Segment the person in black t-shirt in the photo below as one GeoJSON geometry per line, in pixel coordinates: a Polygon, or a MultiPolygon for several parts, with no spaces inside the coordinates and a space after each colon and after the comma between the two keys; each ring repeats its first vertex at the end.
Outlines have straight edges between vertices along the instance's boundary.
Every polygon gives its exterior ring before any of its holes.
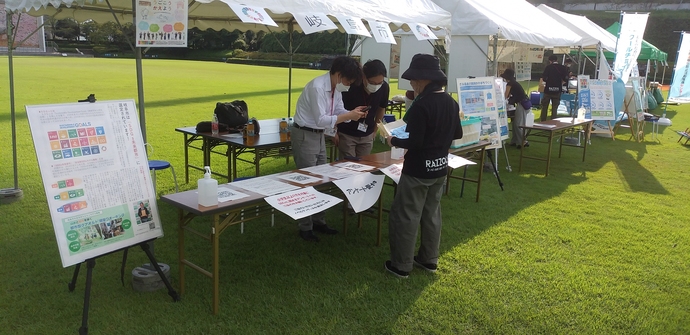
{"type": "Polygon", "coordinates": [[[389,241],[391,253],[391,260],[385,262],[385,269],[397,277],[406,278],[414,265],[430,272],[436,272],[439,253],[440,237],[442,224],[440,202],[448,170],[448,151],[453,140],[462,137],[458,104],[443,88],[447,82],[447,76],[441,71],[438,57],[426,54],[417,54],[412,58],[409,68],[402,74],[402,78],[408,79],[415,92],[415,98],[407,111],[405,118],[407,123],[406,130],[409,134],[409,138],[387,137],[387,144],[406,149],[401,176],[389,216],[389,241]],[[421,225],[421,244],[415,257],[415,243],[421,225]]]}
{"type": "Polygon", "coordinates": [[[360,85],[352,85],[348,91],[342,93],[343,104],[345,109],[350,110],[357,108],[359,106],[366,106],[370,108],[368,112],[367,116],[355,122],[341,123],[337,125],[338,131],[333,140],[338,147],[340,160],[346,157],[359,157],[370,154],[372,149],[377,129],[376,123],[381,122],[387,106],[390,89],[388,83],[384,80],[387,73],[385,66],[380,60],[376,59],[365,63],[362,68],[364,79],[360,85]]]}
{"type": "Polygon", "coordinates": [[[512,137],[510,141],[510,145],[519,148],[523,145],[526,147],[529,146],[529,142],[524,142],[523,133],[523,129],[519,126],[525,126],[526,120],[527,117],[531,117],[531,109],[527,110],[522,106],[521,101],[527,98],[524,88],[516,81],[515,71],[511,69],[506,69],[500,76],[507,82],[506,86],[505,97],[508,104],[516,107],[515,116],[512,121],[512,137]]]}
{"type": "Polygon", "coordinates": [[[541,121],[546,121],[547,117],[548,109],[550,102],[552,107],[551,114],[551,119],[556,119],[558,107],[560,103],[563,86],[568,81],[568,72],[569,72],[565,66],[558,64],[556,55],[551,55],[548,59],[550,64],[546,66],[540,79],[540,86],[543,85],[544,87],[543,97],[541,101],[541,113],[540,117],[541,121]]]}

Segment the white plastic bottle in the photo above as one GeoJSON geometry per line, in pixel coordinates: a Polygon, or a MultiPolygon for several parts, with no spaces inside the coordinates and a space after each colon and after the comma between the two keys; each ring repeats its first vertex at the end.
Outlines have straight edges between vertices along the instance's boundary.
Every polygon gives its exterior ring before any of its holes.
{"type": "Polygon", "coordinates": [[[218,195],[217,197],[218,184],[217,180],[211,178],[211,170],[209,166],[204,166],[205,171],[204,178],[198,180],[198,201],[199,205],[208,207],[209,206],[214,206],[218,204],[218,195]]]}
{"type": "Polygon", "coordinates": [[[217,115],[214,112],[212,122],[212,134],[213,136],[217,136],[219,132],[219,128],[217,115]]]}

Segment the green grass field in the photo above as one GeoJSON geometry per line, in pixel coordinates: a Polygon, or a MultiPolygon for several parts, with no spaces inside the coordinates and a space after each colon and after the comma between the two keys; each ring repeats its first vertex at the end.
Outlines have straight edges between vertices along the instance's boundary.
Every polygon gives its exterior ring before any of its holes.
{"type": "MultiPolygon", "coordinates": [[[[459,180],[452,181],[450,194],[442,199],[444,224],[438,273],[432,275],[415,269],[408,280],[398,280],[383,270],[388,255],[386,227],[383,246],[374,247],[375,225],[368,220],[360,230],[352,222],[348,235],[324,236],[318,245],[298,239],[296,222],[277,214],[274,228],[268,219],[249,222],[242,235],[238,226],[231,227],[221,236],[221,283],[220,314],[211,315],[211,280],[188,269],[185,294],[179,303],[173,303],[164,290],[148,293],[134,292],[131,286],[131,269],[148,261],[142,251],[131,249],[123,288],[119,281],[120,253],[100,257],[94,270],[89,326],[93,334],[685,334],[690,333],[690,240],[688,195],[690,146],[678,145],[675,131],[690,127],[690,106],[668,106],[673,125],[662,129],[659,141],[651,141],[651,125],[647,125],[646,142],[636,143],[625,130],[619,130],[614,140],[594,136],[584,163],[578,150],[565,148],[563,158],[553,158],[550,176],[543,177],[543,162],[527,161],[518,174],[518,149],[506,149],[513,171],[508,173],[503,152],[499,154],[499,170],[506,189],[502,192],[492,174],[485,174],[480,202],[474,202],[475,184],[467,185],[462,199],[459,180]]],[[[19,181],[25,199],[0,209],[0,334],[75,334],[81,324],[85,267],[72,294],[67,289],[73,268],[62,268],[26,116],[23,106],[75,102],[94,92],[98,100],[137,99],[134,60],[37,57],[14,58],[18,141],[19,181]]],[[[144,60],[147,138],[155,149],[152,157],[171,161],[183,183],[183,137],[173,129],[210,119],[216,101],[246,100],[251,115],[260,119],[286,116],[288,69],[187,61],[144,60]]],[[[177,286],[177,210],[159,201],[165,236],[155,242],[158,261],[170,264],[173,286],[177,286]]],[[[13,187],[8,93],[0,96],[0,132],[5,138],[0,161],[0,188],[13,187]]],[[[210,263],[211,247],[203,239],[188,237],[187,256],[204,266],[210,263]]],[[[293,105],[303,85],[323,71],[293,70],[293,105]]],[[[266,159],[262,167],[265,174],[295,168],[281,159],[266,159]]],[[[165,194],[175,190],[167,170],[158,174],[158,192],[165,194]]],[[[200,174],[197,170],[180,189],[193,189],[200,174]]],[[[8,92],[8,71],[0,71],[0,87],[8,92]]],[[[328,212],[332,227],[341,228],[336,210],[328,212]]],[[[533,153],[545,153],[545,145],[534,144],[526,149],[533,153]]],[[[250,175],[250,166],[240,166],[240,175],[250,175]]],[[[385,202],[389,207],[392,193],[387,188],[385,202]]],[[[1,58],[0,67],[7,68],[7,58],[1,58]]],[[[208,223],[198,219],[197,228],[208,223]]]]}

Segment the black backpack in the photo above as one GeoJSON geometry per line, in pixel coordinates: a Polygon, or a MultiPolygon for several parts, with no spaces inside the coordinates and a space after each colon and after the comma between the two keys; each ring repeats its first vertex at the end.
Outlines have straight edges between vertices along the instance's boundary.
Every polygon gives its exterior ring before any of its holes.
{"type": "Polygon", "coordinates": [[[231,129],[243,128],[248,121],[248,111],[247,104],[242,100],[235,100],[231,102],[218,102],[214,111],[218,119],[219,123],[227,125],[231,129]]]}

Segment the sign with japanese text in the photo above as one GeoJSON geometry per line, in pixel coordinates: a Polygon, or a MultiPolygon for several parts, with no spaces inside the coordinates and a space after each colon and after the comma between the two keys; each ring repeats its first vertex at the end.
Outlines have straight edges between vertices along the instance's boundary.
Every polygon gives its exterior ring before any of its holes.
{"type": "Polygon", "coordinates": [[[616,116],[614,104],[613,89],[613,80],[601,79],[589,79],[589,77],[580,75],[578,78],[578,93],[579,99],[578,106],[586,108],[586,118],[596,120],[615,120],[616,116]]]}
{"type": "Polygon", "coordinates": [[[309,216],[325,210],[336,205],[342,201],[342,199],[316,191],[313,187],[309,187],[264,198],[265,201],[274,208],[295,220],[309,216]]]}
{"type": "Polygon", "coordinates": [[[67,267],[104,254],[162,236],[163,232],[156,203],[156,196],[151,178],[134,100],[100,102],[26,106],[27,115],[63,267],[67,267]]]}
{"type": "Polygon", "coordinates": [[[187,32],[188,12],[187,1],[181,0],[135,0],[136,8],[136,45],[139,47],[187,47],[187,32]]]}
{"type": "Polygon", "coordinates": [[[293,13],[294,17],[297,22],[302,29],[305,34],[309,34],[327,30],[334,30],[338,27],[332,22],[328,16],[322,13],[293,13]]]}
{"type": "Polygon", "coordinates": [[[336,17],[347,34],[364,36],[371,37],[371,34],[370,34],[360,18],[355,17],[351,16],[339,15],[335,15],[336,17]]]}
{"type": "Polygon", "coordinates": [[[637,14],[623,13],[621,26],[616,46],[616,55],[614,60],[613,73],[625,83],[630,76],[634,65],[637,63],[637,58],[640,54],[643,36],[646,26],[649,14],[637,14]]]}
{"type": "Polygon", "coordinates": [[[371,32],[377,43],[382,43],[397,44],[390,28],[387,23],[378,21],[369,21],[370,29],[371,27],[371,32]]]}
{"type": "Polygon", "coordinates": [[[457,78],[458,100],[461,110],[465,116],[477,116],[482,118],[482,122],[480,132],[480,140],[486,140],[491,142],[488,149],[501,148],[502,144],[501,139],[501,124],[498,113],[499,109],[496,95],[501,93],[496,93],[496,78],[492,77],[483,77],[470,79],[457,78]]]}
{"type": "Polygon", "coordinates": [[[677,54],[677,58],[674,69],[672,82],[670,87],[669,100],[673,99],[677,101],[690,102],[690,33],[684,32],[686,33],[681,34],[681,43],[677,54]]]}
{"type": "Polygon", "coordinates": [[[351,205],[355,213],[361,212],[369,208],[376,203],[380,195],[385,178],[385,175],[381,174],[365,173],[345,179],[333,181],[333,182],[344,194],[351,205]]]}

